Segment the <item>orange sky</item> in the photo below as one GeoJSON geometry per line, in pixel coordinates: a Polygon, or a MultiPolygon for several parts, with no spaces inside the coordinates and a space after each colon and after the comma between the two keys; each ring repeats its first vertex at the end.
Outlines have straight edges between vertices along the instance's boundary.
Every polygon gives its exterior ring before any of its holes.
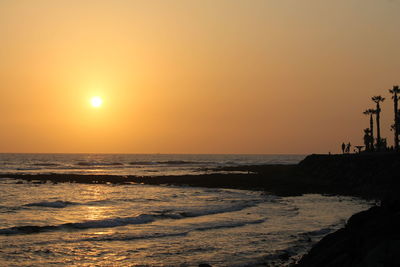
{"type": "Polygon", "coordinates": [[[0,0],[0,152],[36,152],[171,153],[317,153],[337,152],[342,141],[351,141],[353,145],[362,143],[363,128],[368,127],[368,118],[362,115],[362,111],[373,106],[370,97],[376,93],[388,97],[383,106],[382,123],[383,135],[391,144],[393,139],[389,127],[392,121],[392,103],[386,90],[400,82],[400,2],[395,0],[338,0],[332,1],[310,0],[217,0],[191,1],[57,0],[0,0]],[[95,95],[102,96],[104,105],[95,110],[88,101],[95,95]]]}

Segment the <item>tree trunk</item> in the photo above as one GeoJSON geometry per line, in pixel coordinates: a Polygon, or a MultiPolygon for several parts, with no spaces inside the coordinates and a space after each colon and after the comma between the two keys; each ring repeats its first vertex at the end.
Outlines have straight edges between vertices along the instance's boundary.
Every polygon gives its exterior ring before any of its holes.
{"type": "Polygon", "coordinates": [[[374,151],[374,138],[373,129],[374,131],[373,126],[373,113],[371,113],[370,116],[370,127],[371,141],[371,145],[370,150],[373,151],[374,151]]]}
{"type": "Polygon", "coordinates": [[[394,95],[394,112],[395,116],[394,121],[395,126],[394,129],[394,147],[397,152],[399,148],[399,133],[398,110],[398,97],[396,92],[394,95]]]}
{"type": "Polygon", "coordinates": [[[378,101],[377,106],[376,120],[377,126],[377,150],[380,151],[381,149],[381,144],[380,127],[380,106],[378,101]]]}

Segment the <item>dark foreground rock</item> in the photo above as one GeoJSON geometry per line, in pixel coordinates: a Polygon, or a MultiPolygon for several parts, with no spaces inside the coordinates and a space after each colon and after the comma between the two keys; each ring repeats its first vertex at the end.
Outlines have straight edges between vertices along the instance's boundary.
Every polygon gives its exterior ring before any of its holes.
{"type": "Polygon", "coordinates": [[[344,228],[326,236],[312,248],[310,252],[301,259],[298,266],[375,266],[400,266],[400,206],[393,206],[389,205],[381,207],[373,207],[366,211],[361,212],[352,216],[344,228]]]}
{"type": "Polygon", "coordinates": [[[311,155],[298,165],[303,175],[310,175],[314,181],[321,181],[322,187],[329,186],[334,193],[344,194],[376,199],[382,201],[381,207],[375,206],[368,210],[356,214],[351,217],[345,227],[325,237],[312,248],[300,261],[298,266],[386,266],[400,266],[400,177],[399,173],[400,167],[400,154],[396,153],[378,154],[371,154],[332,156],[311,155]]]}

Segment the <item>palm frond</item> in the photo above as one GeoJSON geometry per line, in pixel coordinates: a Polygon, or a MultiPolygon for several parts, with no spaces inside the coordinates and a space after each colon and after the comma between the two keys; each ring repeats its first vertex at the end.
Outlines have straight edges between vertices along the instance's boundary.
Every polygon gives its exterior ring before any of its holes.
{"type": "Polygon", "coordinates": [[[376,103],[382,102],[386,99],[379,95],[376,96],[374,96],[371,98],[373,102],[374,101],[376,103]]]}

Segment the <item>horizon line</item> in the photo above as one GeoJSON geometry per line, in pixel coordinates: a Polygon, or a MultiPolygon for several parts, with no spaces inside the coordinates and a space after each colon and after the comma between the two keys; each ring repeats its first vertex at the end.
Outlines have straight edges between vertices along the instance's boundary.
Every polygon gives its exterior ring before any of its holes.
{"type": "Polygon", "coordinates": [[[0,152],[0,154],[106,154],[113,155],[111,154],[128,155],[304,155],[317,154],[315,153],[153,153],[130,153],[122,152],[124,153],[112,152],[0,152]]]}

